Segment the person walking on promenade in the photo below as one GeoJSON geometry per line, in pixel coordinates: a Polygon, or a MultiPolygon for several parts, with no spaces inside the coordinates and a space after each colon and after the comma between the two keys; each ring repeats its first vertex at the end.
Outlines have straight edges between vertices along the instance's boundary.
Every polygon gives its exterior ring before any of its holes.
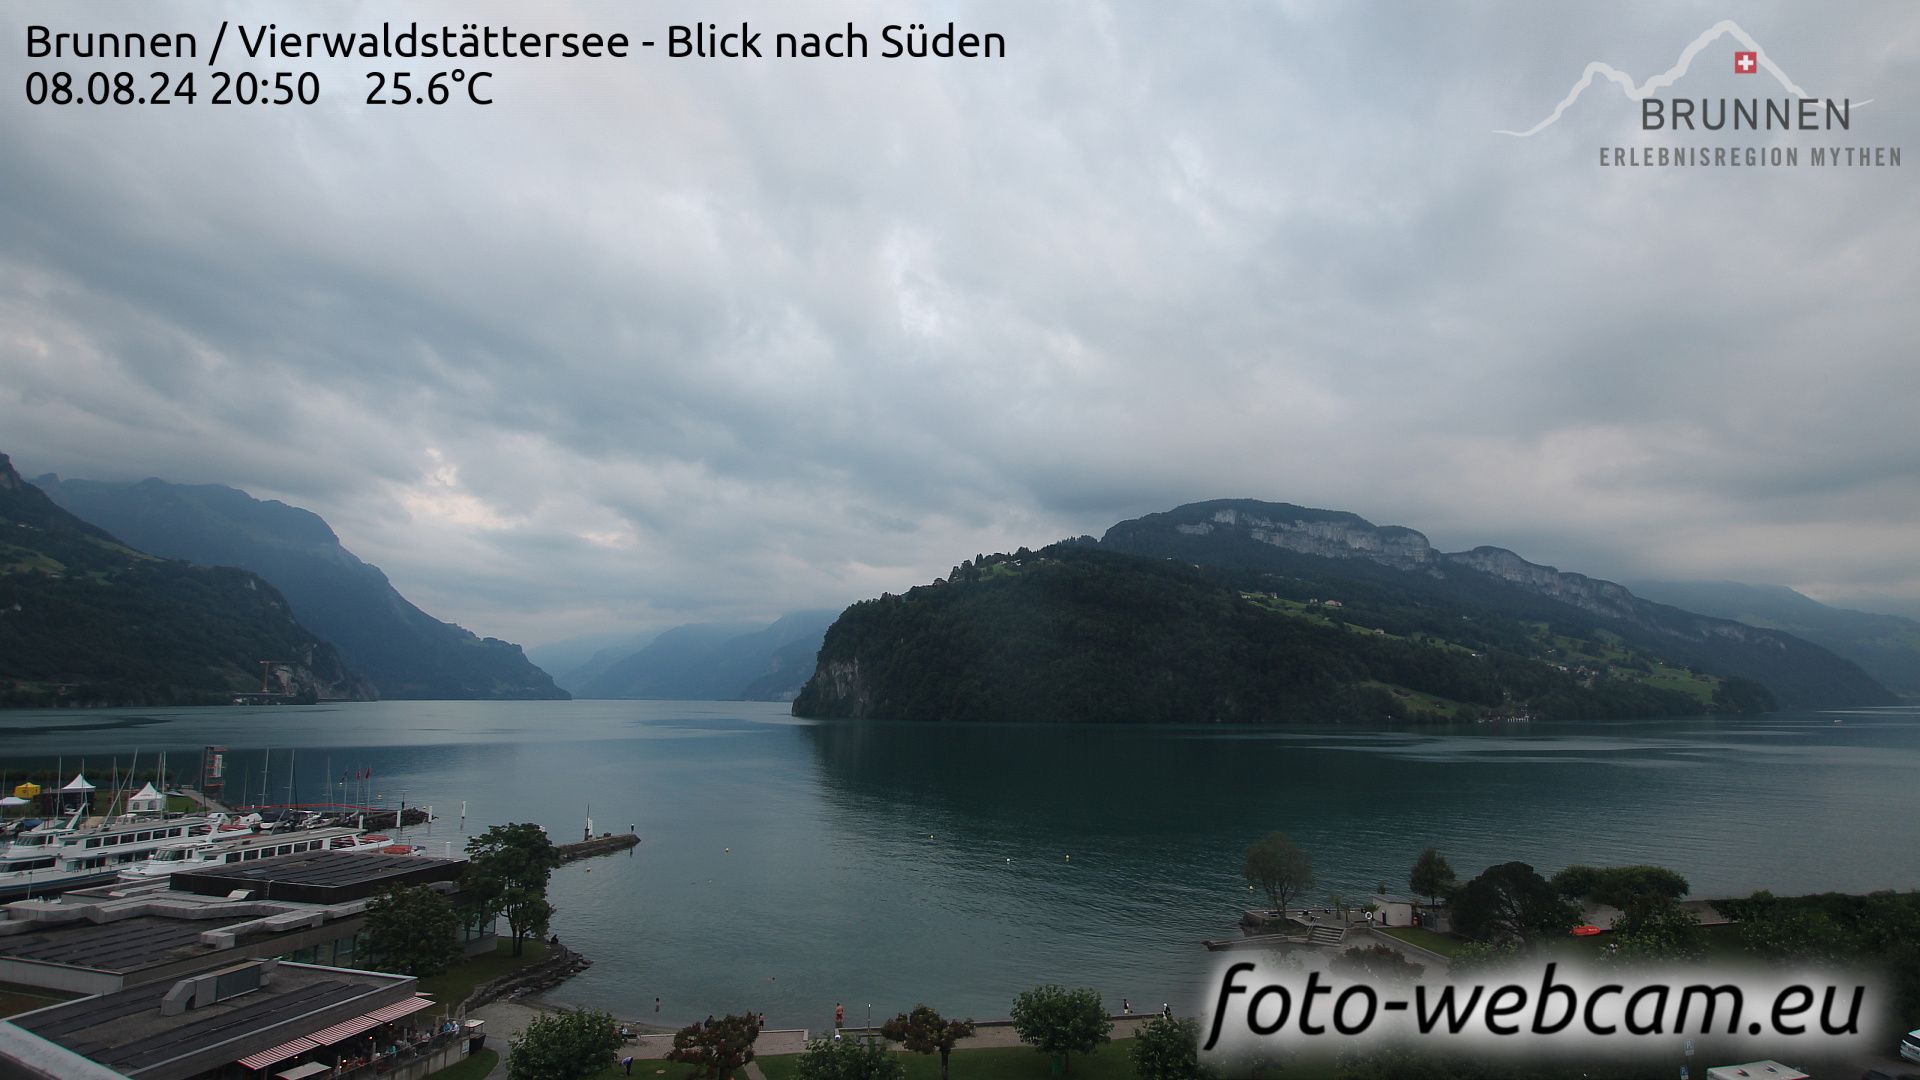
{"type": "Polygon", "coordinates": [[[834,1026],[836,1030],[843,1028],[845,1021],[845,1012],[843,1004],[837,1002],[835,1008],[834,1026]]]}

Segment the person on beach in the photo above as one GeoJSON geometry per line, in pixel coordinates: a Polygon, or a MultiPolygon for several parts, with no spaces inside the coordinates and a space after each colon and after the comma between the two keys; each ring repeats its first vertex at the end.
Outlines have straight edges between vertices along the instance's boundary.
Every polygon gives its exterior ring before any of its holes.
{"type": "Polygon", "coordinates": [[[834,1023],[836,1030],[843,1028],[845,1021],[845,1012],[843,1003],[836,1003],[834,1023]]]}
{"type": "Polygon", "coordinates": [[[654,1011],[658,1014],[661,1010],[661,998],[656,995],[655,1002],[655,1007],[654,1011]]]}
{"type": "Polygon", "coordinates": [[[1130,1000],[1124,997],[1123,998],[1123,1015],[1131,1015],[1130,1000]]]}
{"type": "Polygon", "coordinates": [[[1169,1003],[1163,1002],[1162,1014],[1166,1019],[1171,1019],[1172,1015],[1169,1003]]]}

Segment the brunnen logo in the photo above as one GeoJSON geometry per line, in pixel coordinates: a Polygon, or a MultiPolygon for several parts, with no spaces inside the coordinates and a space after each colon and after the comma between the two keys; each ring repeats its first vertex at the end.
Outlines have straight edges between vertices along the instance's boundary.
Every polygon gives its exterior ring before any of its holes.
{"type": "Polygon", "coordinates": [[[1638,83],[1628,74],[1603,61],[1590,62],[1578,80],[1547,116],[1525,130],[1496,129],[1495,134],[1530,139],[1554,125],[1601,78],[1615,85],[1638,106],[1638,145],[1599,147],[1601,166],[1680,167],[1756,167],[1839,166],[1900,167],[1902,147],[1862,144],[1853,133],[1854,112],[1873,101],[1814,96],[1797,84],[1742,27],[1730,20],[1722,20],[1689,42],[1671,68],[1638,83]],[[1690,72],[1696,60],[1726,37],[1739,46],[1732,52],[1731,69],[1735,77],[1766,75],[1784,93],[1747,96],[1687,97],[1664,94],[1690,72]],[[1706,143],[1701,137],[1731,132],[1773,133],[1766,142],[1706,143]],[[1676,144],[1655,145],[1648,140],[1654,132],[1679,139],[1676,144]],[[1819,133],[1809,140],[1799,133],[1819,133]]]}

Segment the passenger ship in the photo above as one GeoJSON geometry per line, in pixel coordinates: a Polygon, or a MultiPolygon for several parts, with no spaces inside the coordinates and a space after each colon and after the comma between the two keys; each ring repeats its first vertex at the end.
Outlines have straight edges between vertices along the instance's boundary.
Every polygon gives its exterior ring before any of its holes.
{"type": "Polygon", "coordinates": [[[414,846],[396,843],[385,835],[364,833],[351,827],[318,827],[289,832],[203,837],[166,844],[139,863],[121,870],[120,876],[123,881],[152,880],[183,872],[321,850],[359,850],[411,854],[418,850],[414,846]]]}
{"type": "Polygon", "coordinates": [[[222,820],[218,817],[195,815],[167,819],[127,817],[98,825],[84,825],[85,811],[81,809],[63,821],[51,822],[18,834],[0,856],[0,900],[45,895],[112,881],[131,865],[141,862],[164,844],[214,836],[222,820]]]}

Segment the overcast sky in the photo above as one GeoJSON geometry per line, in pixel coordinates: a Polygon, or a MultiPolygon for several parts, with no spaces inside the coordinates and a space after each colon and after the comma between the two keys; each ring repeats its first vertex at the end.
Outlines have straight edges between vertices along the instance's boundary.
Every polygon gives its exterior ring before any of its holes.
{"type": "MultiPolygon", "coordinates": [[[[225,483],[310,508],[429,612],[522,643],[832,605],[924,582],[974,553],[1040,544],[1199,498],[1254,497],[1338,508],[1421,530],[1449,550],[1487,542],[1597,576],[1721,578],[1785,583],[1831,601],[1920,614],[1920,157],[1920,6],[1705,5],[1102,3],[308,4],[12,4],[0,16],[0,445],[28,475],[225,483]],[[212,107],[204,58],[221,16],[303,30],[375,29],[382,17],[664,35],[668,22],[755,17],[757,29],[800,30],[924,20],[1006,35],[1009,57],[991,61],[602,61],[495,63],[494,107],[365,107],[367,63],[239,63],[230,37],[223,69],[316,69],[326,97],[317,108],[212,107]],[[1645,80],[1729,14],[1810,94],[1865,100],[1849,132],[1764,135],[1770,146],[1900,145],[1902,168],[1725,170],[1600,168],[1600,145],[1733,145],[1749,139],[1641,135],[1636,105],[1604,81],[1528,140],[1493,134],[1542,120],[1594,59],[1645,80]],[[200,35],[202,103],[164,108],[27,106],[23,26],[187,30],[200,35]]],[[[1672,94],[1782,96],[1771,76],[1734,76],[1731,38],[1704,50],[1672,94]]]]}

